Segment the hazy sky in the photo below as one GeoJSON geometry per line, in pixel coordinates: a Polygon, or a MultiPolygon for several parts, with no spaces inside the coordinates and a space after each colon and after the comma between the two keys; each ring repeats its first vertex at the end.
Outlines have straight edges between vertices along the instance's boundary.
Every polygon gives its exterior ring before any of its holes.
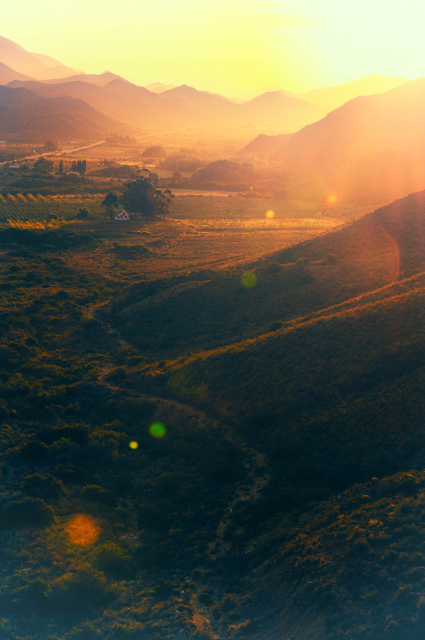
{"type": "Polygon", "coordinates": [[[71,66],[97,73],[108,69],[140,84],[158,81],[175,84],[188,83],[200,88],[235,95],[243,95],[257,89],[275,86],[296,91],[353,80],[372,73],[413,78],[425,75],[425,0],[308,0],[304,3],[287,3],[276,0],[131,0],[73,0],[69,3],[58,0],[17,0],[3,3],[0,34],[17,42],[29,50],[50,55],[71,66]]]}

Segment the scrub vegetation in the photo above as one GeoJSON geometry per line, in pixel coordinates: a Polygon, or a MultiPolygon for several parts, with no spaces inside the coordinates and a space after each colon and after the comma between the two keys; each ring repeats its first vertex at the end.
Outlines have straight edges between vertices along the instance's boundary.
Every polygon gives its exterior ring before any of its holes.
{"type": "Polygon", "coordinates": [[[307,236],[290,237],[284,250],[271,242],[252,255],[241,243],[238,259],[222,250],[222,263],[214,264],[213,231],[205,242],[197,237],[196,252],[203,254],[197,269],[189,253],[173,262],[172,254],[192,245],[193,236],[184,220],[118,223],[86,221],[43,229],[5,227],[0,230],[0,359],[1,479],[0,528],[1,544],[0,631],[9,640],[120,640],[126,638],[264,639],[423,638],[423,591],[425,587],[424,530],[425,467],[424,410],[424,283],[425,193],[416,194],[335,230],[315,229],[307,236]]]}

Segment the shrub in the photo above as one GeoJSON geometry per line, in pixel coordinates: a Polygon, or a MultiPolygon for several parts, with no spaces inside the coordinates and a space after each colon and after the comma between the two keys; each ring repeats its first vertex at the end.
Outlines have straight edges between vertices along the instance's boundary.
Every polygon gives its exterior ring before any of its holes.
{"type": "Polygon", "coordinates": [[[27,443],[21,447],[19,451],[21,455],[27,462],[31,462],[43,460],[47,458],[48,454],[48,447],[42,442],[36,440],[27,443]]]}
{"type": "Polygon", "coordinates": [[[109,490],[97,485],[87,485],[83,488],[82,492],[84,499],[97,503],[104,504],[112,507],[115,503],[115,499],[113,493],[109,490]]]}
{"type": "Polygon", "coordinates": [[[94,554],[93,561],[94,566],[100,570],[118,577],[127,575],[131,567],[131,557],[122,547],[112,542],[108,542],[99,546],[94,554]]]}
{"type": "Polygon", "coordinates": [[[53,582],[51,596],[52,601],[59,611],[66,613],[73,613],[85,609],[95,608],[106,605],[117,595],[118,591],[115,585],[109,586],[104,574],[88,565],[84,565],[77,571],[71,572],[64,574],[53,582]]]}
{"type": "Polygon", "coordinates": [[[337,264],[339,261],[339,259],[337,255],[333,253],[329,253],[326,257],[324,261],[328,264],[337,264]]]}
{"type": "Polygon", "coordinates": [[[268,274],[272,275],[280,272],[282,268],[282,265],[278,262],[274,261],[267,264],[263,269],[266,274],[268,274]]]}
{"type": "Polygon", "coordinates": [[[268,328],[269,331],[272,332],[279,330],[283,326],[283,322],[281,321],[275,321],[271,323],[268,328]]]}
{"type": "Polygon", "coordinates": [[[53,509],[42,500],[38,498],[26,497],[24,499],[7,503],[0,511],[0,529],[6,529],[29,526],[39,527],[48,526],[53,523],[55,518],[53,509]]]}
{"type": "Polygon", "coordinates": [[[40,497],[46,496],[53,497],[59,497],[63,490],[63,485],[61,481],[56,479],[53,475],[49,474],[44,475],[38,473],[25,477],[22,486],[24,492],[33,496],[40,497]]]}

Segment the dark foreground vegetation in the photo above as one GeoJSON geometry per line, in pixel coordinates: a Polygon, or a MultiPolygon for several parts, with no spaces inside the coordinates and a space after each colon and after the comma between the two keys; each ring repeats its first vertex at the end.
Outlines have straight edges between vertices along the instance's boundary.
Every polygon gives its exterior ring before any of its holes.
{"type": "MultiPolygon", "coordinates": [[[[188,273],[131,284],[86,267],[81,254],[103,242],[95,230],[0,230],[1,290],[1,477],[3,492],[0,507],[1,549],[0,626],[2,637],[12,640],[108,640],[162,638],[354,639],[423,638],[425,631],[425,538],[424,327],[425,193],[402,200],[327,235],[308,241],[241,268],[188,273]]],[[[129,256],[117,245],[114,250],[120,260],[148,260],[148,252],[129,256]]]]}

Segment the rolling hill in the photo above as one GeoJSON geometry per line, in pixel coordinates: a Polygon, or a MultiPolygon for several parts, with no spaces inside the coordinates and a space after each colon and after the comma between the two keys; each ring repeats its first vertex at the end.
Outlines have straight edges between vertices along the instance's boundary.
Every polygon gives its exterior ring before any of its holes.
{"type": "Polygon", "coordinates": [[[119,295],[105,316],[127,339],[151,357],[153,364],[113,371],[110,379],[129,388],[148,391],[190,403],[233,426],[235,440],[239,440],[265,458],[264,468],[257,471],[262,490],[256,499],[236,502],[225,524],[226,528],[213,559],[242,596],[238,620],[254,630],[256,639],[273,640],[284,637],[313,640],[385,637],[386,627],[402,636],[407,624],[420,635],[424,631],[420,600],[425,581],[419,554],[425,535],[422,525],[424,489],[425,432],[423,428],[425,379],[423,314],[425,307],[425,191],[402,199],[338,230],[290,248],[246,267],[256,275],[256,286],[241,287],[241,270],[213,276],[208,280],[135,285],[119,295]],[[178,310],[185,309],[186,324],[178,310]]]}
{"type": "Polygon", "coordinates": [[[0,86],[0,132],[2,139],[14,141],[26,141],[41,142],[52,138],[61,141],[102,138],[110,132],[119,133],[135,133],[129,127],[103,115],[82,101],[68,97],[46,98],[25,89],[0,86]]]}

